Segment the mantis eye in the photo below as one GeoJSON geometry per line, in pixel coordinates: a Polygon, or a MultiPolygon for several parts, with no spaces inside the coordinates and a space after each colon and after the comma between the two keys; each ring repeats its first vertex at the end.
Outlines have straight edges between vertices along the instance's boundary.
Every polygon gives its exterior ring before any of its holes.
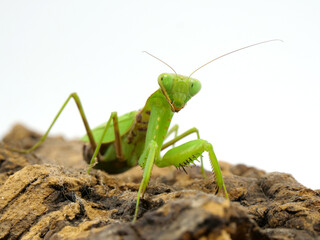
{"type": "Polygon", "coordinates": [[[171,75],[169,74],[161,74],[158,79],[158,81],[159,85],[167,91],[171,89],[173,84],[173,79],[171,75]]]}
{"type": "Polygon", "coordinates": [[[190,88],[189,92],[191,96],[193,96],[197,94],[200,90],[201,88],[201,84],[198,80],[192,79],[190,82],[190,88]]]}

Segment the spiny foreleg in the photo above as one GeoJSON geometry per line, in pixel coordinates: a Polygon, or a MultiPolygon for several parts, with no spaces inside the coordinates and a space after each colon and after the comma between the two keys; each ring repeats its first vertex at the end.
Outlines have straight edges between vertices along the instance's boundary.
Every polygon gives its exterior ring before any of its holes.
{"type": "Polygon", "coordinates": [[[154,163],[159,167],[166,167],[172,165],[178,168],[188,166],[196,161],[199,156],[204,152],[208,152],[213,174],[215,175],[215,179],[218,187],[218,191],[223,190],[227,199],[229,199],[225,185],[222,176],[220,168],[216,156],[210,143],[206,141],[201,139],[190,141],[179,146],[171,149],[160,159],[154,163]]]}
{"type": "MultiPolygon", "coordinates": [[[[193,133],[196,133],[198,141],[200,138],[199,132],[197,128],[192,128],[179,135],[174,137],[173,139],[169,141],[164,144],[163,145],[161,150],[162,150],[172,145],[174,148],[174,144],[178,141],[184,138],[193,133]]],[[[206,179],[207,177],[204,168],[203,162],[203,158],[201,154],[200,153],[201,171],[202,177],[206,179]]],[[[176,129],[177,132],[178,126],[178,125],[176,125],[171,129],[176,129]]],[[[189,157],[192,158],[193,156],[189,157]]],[[[182,168],[184,169],[183,166],[182,168]]],[[[173,133],[173,130],[172,131],[173,133]]],[[[198,156],[197,157],[198,159],[198,156]]]]}

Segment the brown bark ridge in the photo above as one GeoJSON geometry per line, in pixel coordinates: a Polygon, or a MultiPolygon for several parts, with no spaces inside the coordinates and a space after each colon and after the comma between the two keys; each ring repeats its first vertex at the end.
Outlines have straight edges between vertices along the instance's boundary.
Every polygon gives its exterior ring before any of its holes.
{"type": "Polygon", "coordinates": [[[112,175],[94,169],[90,174],[86,173],[87,165],[82,159],[82,143],[77,141],[67,141],[60,137],[50,138],[34,152],[29,154],[21,154],[10,151],[8,146],[13,146],[26,148],[31,146],[39,139],[40,135],[29,130],[20,125],[16,125],[0,144],[0,239],[220,239],[320,239],[320,191],[307,188],[300,184],[289,174],[275,172],[269,173],[242,165],[232,165],[222,162],[220,163],[231,202],[220,196],[213,195],[216,185],[212,177],[202,179],[198,166],[187,168],[188,175],[174,168],[161,169],[154,167],[152,176],[144,197],[141,201],[138,221],[134,224],[130,223],[134,213],[137,193],[142,175],[141,167],[136,167],[122,174],[112,175]]]}

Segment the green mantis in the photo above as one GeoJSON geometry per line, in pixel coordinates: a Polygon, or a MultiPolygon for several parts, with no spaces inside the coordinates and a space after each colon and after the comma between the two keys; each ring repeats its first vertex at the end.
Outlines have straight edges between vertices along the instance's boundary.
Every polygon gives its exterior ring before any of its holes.
{"type": "Polygon", "coordinates": [[[83,152],[84,158],[89,164],[88,174],[93,167],[104,170],[109,173],[118,173],[123,172],[137,165],[143,167],[143,174],[140,186],[138,191],[135,212],[133,218],[133,222],[137,221],[140,200],[147,188],[151,174],[152,168],[154,164],[160,167],[174,166],[178,168],[183,168],[192,164],[199,158],[201,159],[201,170],[205,177],[202,158],[202,153],[207,152],[212,167],[212,171],[215,176],[217,187],[217,191],[223,191],[227,200],[228,195],[217,159],[212,146],[209,142],[200,138],[198,130],[193,128],[177,136],[177,126],[169,129],[171,121],[175,113],[184,108],[187,102],[199,92],[201,88],[201,84],[197,79],[191,78],[192,74],[204,66],[222,57],[243,49],[274,40],[269,40],[241,48],[228,53],[214,59],[198,68],[188,76],[179,75],[167,64],[175,73],[162,73],[158,78],[159,89],[154,92],[147,100],[142,110],[130,112],[119,117],[116,112],[112,112],[107,122],[91,130],[87,120],[80,99],[76,93],[71,93],[59,111],[48,129],[39,141],[32,148],[25,150],[13,149],[16,151],[24,153],[31,152],[44,142],[49,132],[67,104],[73,98],[78,108],[87,133],[81,140],[91,143],[85,147],[83,152]],[[197,139],[190,141],[179,146],[173,147],[169,150],[161,157],[160,152],[167,147],[172,146],[181,139],[193,133],[197,134],[197,139]],[[168,136],[175,132],[175,136],[172,140],[165,142],[168,136]]]}

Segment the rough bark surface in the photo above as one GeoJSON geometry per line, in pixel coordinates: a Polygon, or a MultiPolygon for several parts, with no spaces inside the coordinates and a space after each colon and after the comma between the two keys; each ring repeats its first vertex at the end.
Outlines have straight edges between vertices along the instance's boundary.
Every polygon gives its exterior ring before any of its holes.
{"type": "Polygon", "coordinates": [[[141,202],[138,221],[134,224],[131,223],[135,207],[137,193],[142,174],[141,168],[137,167],[118,175],[110,175],[101,171],[93,170],[90,175],[86,173],[86,164],[82,159],[82,142],[66,141],[61,138],[50,138],[34,152],[29,154],[21,154],[10,151],[8,146],[28,148],[39,139],[39,135],[21,126],[16,126],[3,140],[0,146],[0,239],[221,239],[320,239],[320,191],[309,189],[298,183],[291,175],[283,173],[269,173],[242,165],[232,165],[222,162],[221,166],[231,202],[213,194],[216,186],[211,176],[207,179],[202,178],[198,167],[187,168],[188,174],[173,168],[160,169],[155,167],[147,190],[141,202]]]}

